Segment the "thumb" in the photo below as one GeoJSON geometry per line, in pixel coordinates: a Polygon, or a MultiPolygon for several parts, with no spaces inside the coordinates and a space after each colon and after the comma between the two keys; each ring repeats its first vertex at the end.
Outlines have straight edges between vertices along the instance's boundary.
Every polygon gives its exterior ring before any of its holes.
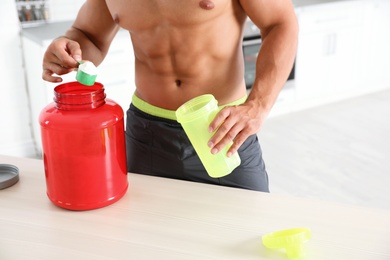
{"type": "Polygon", "coordinates": [[[67,47],[69,55],[76,61],[78,62],[82,60],[82,52],[80,46],[77,42],[73,41],[67,43],[67,47]]]}

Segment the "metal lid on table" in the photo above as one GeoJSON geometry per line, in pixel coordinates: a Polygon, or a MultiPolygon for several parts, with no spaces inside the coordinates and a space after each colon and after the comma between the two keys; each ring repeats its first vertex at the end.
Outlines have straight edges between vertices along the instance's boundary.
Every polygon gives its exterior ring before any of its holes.
{"type": "Polygon", "coordinates": [[[7,188],[13,185],[19,181],[19,170],[16,166],[9,164],[0,164],[0,190],[3,189],[7,188]]]}

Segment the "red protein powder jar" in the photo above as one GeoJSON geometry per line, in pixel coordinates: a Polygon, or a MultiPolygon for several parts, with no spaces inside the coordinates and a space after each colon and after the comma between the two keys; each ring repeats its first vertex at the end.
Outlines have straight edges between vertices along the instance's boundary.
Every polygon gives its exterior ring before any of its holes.
{"type": "Polygon", "coordinates": [[[106,98],[103,85],[97,82],[92,86],[85,86],[77,82],[72,82],[59,85],[54,89],[54,102],[48,105],[42,110],[39,118],[41,130],[43,154],[48,198],[57,206],[72,210],[88,210],[107,206],[117,201],[126,193],[128,185],[127,174],[123,111],[121,107],[113,101],[106,98]]]}

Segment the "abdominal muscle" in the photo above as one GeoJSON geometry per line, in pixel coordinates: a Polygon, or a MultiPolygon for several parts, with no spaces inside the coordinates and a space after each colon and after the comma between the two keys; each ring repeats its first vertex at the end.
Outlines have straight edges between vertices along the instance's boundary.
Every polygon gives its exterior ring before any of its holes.
{"type": "Polygon", "coordinates": [[[235,101],[245,96],[246,92],[244,77],[244,66],[241,42],[243,24],[245,17],[236,18],[230,11],[223,10],[211,17],[209,10],[199,16],[196,22],[187,21],[183,23],[181,18],[176,21],[175,17],[155,16],[157,21],[151,21],[150,24],[142,23],[142,27],[126,26],[126,22],[122,20],[121,26],[129,30],[134,49],[135,61],[135,73],[136,95],[143,100],[155,106],[171,110],[175,110],[181,105],[192,98],[204,94],[213,94],[220,105],[235,101]],[[201,18],[203,14],[205,19],[201,18]]]}
{"type": "Polygon", "coordinates": [[[136,81],[136,95],[143,100],[155,106],[171,110],[175,110],[181,105],[192,98],[204,94],[213,94],[218,101],[219,105],[230,103],[243,97],[246,93],[245,83],[243,77],[243,70],[242,66],[232,66],[228,61],[222,62],[205,61],[198,64],[190,63],[187,65],[191,67],[188,72],[184,69],[180,69],[169,72],[162,73],[157,70],[151,69],[149,63],[153,64],[153,60],[146,63],[136,59],[136,81]]]}

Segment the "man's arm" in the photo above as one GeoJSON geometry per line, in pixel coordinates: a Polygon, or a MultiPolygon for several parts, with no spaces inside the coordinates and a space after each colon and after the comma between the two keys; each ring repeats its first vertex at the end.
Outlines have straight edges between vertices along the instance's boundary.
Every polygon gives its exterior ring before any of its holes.
{"type": "Polygon", "coordinates": [[[59,82],[63,80],[59,77],[52,75],[54,74],[61,75],[66,74],[78,67],[77,61],[84,60],[92,61],[95,65],[99,65],[103,60],[107,53],[110,45],[119,27],[113,20],[105,2],[101,0],[87,0],[80,9],[76,19],[71,27],[65,34],[65,35],[54,40],[47,49],[43,61],[43,70],[42,79],[52,82],[59,82]]]}
{"type": "Polygon", "coordinates": [[[226,146],[230,141],[234,140],[234,143],[228,152],[228,156],[236,152],[238,149],[249,136],[258,132],[270,111],[287,79],[290,72],[296,55],[298,32],[298,25],[293,6],[290,0],[274,0],[270,1],[264,0],[240,0],[241,5],[252,21],[260,28],[262,39],[261,49],[258,56],[256,66],[256,77],[249,96],[245,103],[236,107],[227,107],[218,114],[210,126],[211,133],[220,125],[218,130],[210,140],[209,146],[212,148],[212,153],[216,153],[226,146]]]}
{"type": "Polygon", "coordinates": [[[261,49],[258,56],[256,66],[256,77],[250,94],[247,101],[256,103],[266,111],[269,112],[275,102],[278,95],[285,83],[291,71],[295,57],[297,48],[298,30],[298,25],[295,14],[294,9],[290,0],[257,1],[245,0],[240,0],[241,4],[251,20],[260,28],[262,39],[261,49]]]}

